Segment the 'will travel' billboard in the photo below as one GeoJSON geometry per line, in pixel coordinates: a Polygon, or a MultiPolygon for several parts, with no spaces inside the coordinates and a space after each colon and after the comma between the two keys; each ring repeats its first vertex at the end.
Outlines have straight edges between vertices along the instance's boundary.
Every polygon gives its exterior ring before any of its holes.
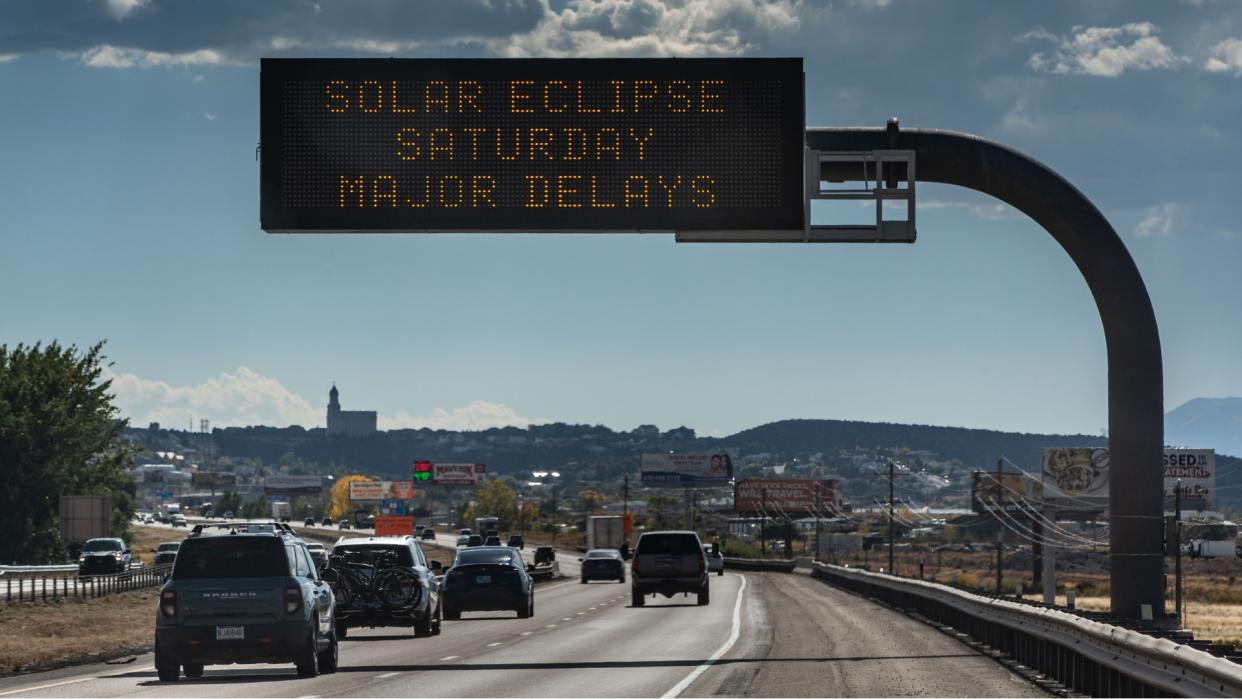
{"type": "Polygon", "coordinates": [[[832,479],[813,480],[807,479],[743,479],[735,484],[734,512],[776,515],[834,517],[840,510],[840,494],[837,481],[832,479]]]}

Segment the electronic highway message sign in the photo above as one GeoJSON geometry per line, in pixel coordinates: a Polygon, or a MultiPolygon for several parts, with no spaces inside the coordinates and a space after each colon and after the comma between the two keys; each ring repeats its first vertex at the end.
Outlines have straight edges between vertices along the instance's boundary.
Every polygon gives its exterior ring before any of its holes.
{"type": "Polygon", "coordinates": [[[804,222],[804,79],[801,59],[263,59],[261,65],[261,226],[268,232],[660,232],[703,230],[801,230],[804,222]]]}

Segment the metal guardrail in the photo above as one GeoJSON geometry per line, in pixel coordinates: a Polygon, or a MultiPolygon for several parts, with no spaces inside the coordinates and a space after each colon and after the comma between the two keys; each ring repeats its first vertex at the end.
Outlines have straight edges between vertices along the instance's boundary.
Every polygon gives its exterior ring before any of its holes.
{"type": "Polygon", "coordinates": [[[940,584],[818,563],[812,565],[812,575],[828,583],[920,615],[932,622],[955,629],[1078,692],[1096,696],[1184,696],[1207,697],[1242,696],[1242,665],[1185,644],[1063,612],[974,594],[940,584]]]}
{"type": "Polygon", "coordinates": [[[162,585],[172,568],[172,563],[159,566],[135,568],[128,572],[93,576],[84,580],[71,577],[18,578],[8,575],[0,586],[0,593],[5,603],[42,602],[71,599],[92,599],[119,593],[162,585]]]}
{"type": "Polygon", "coordinates": [[[724,557],[725,570],[773,571],[778,572],[792,572],[797,564],[793,559],[756,559],[724,557]]]}
{"type": "MultiPolygon", "coordinates": [[[[0,577],[8,575],[21,575],[55,573],[70,574],[76,574],[79,568],[78,564],[60,564],[58,565],[32,565],[28,566],[14,565],[0,565],[0,577]]],[[[139,561],[131,562],[130,569],[135,570],[143,568],[143,563],[139,561]]]]}

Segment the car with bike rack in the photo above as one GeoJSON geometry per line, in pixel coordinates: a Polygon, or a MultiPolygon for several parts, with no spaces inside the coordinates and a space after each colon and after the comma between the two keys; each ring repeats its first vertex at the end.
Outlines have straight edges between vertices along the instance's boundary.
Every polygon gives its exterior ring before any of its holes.
{"type": "Polygon", "coordinates": [[[350,629],[362,627],[412,627],[415,637],[427,637],[440,633],[441,617],[440,587],[436,577],[442,568],[438,561],[429,562],[413,535],[342,538],[334,545],[322,574],[332,588],[336,599],[336,626],[339,637],[344,638],[350,629]]]}

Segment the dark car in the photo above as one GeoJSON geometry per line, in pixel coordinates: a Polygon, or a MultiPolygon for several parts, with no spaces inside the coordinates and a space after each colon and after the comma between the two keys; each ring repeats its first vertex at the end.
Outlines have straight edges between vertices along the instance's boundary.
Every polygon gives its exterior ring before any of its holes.
{"type": "Polygon", "coordinates": [[[157,548],[153,550],[155,554],[153,566],[161,566],[171,564],[175,561],[176,555],[181,543],[182,542],[166,542],[159,544],[157,548]]]}
{"type": "Polygon", "coordinates": [[[584,584],[591,580],[607,580],[625,583],[625,568],[624,561],[619,551],[615,549],[593,549],[587,551],[585,557],[578,560],[582,563],[580,582],[584,584]]]}
{"type": "Polygon", "coordinates": [[[709,605],[709,583],[706,558],[701,542],[694,531],[667,531],[663,532],[648,532],[641,535],[636,546],[631,567],[632,595],[632,606],[643,607],[645,595],[658,593],[668,598],[679,593],[696,593],[698,605],[709,605]]]}
{"type": "Polygon", "coordinates": [[[337,598],[337,634],[343,639],[351,627],[412,627],[417,638],[438,634],[440,630],[441,608],[440,589],[435,577],[441,567],[438,561],[429,563],[414,536],[402,536],[341,539],[333,548],[324,575],[332,586],[337,598]]]}
{"type": "Polygon", "coordinates": [[[524,549],[524,537],[519,534],[513,534],[509,536],[506,545],[513,548],[524,549]]]}
{"type": "Polygon", "coordinates": [[[444,618],[457,620],[464,611],[481,611],[514,610],[519,618],[530,618],[534,613],[533,583],[526,570],[519,551],[508,547],[478,547],[459,550],[453,565],[445,575],[441,590],[444,618]]]}
{"type": "Polygon", "coordinates": [[[304,521],[304,526],[308,527],[312,527],[316,525],[316,520],[312,517],[307,517],[304,521]]]}
{"type": "Polygon", "coordinates": [[[317,542],[304,542],[311,557],[313,562],[316,566],[317,570],[321,573],[328,563],[328,553],[324,544],[317,542]]]}
{"type": "Polygon", "coordinates": [[[131,554],[123,540],[116,538],[98,538],[87,540],[83,545],[78,561],[78,573],[80,578],[103,574],[116,574],[125,572],[130,568],[131,554]]]}
{"type": "Polygon", "coordinates": [[[555,561],[555,551],[553,547],[549,545],[542,545],[537,547],[534,552],[534,564],[537,565],[549,564],[555,561]]]}
{"type": "Polygon", "coordinates": [[[468,547],[476,547],[484,545],[484,541],[482,536],[478,535],[469,535],[469,536],[465,545],[468,547]]]}
{"type": "Polygon", "coordinates": [[[335,602],[331,588],[321,580],[302,541],[281,525],[268,522],[221,525],[215,535],[199,524],[179,548],[171,576],[161,590],[155,625],[155,667],[160,681],[176,681],[182,669],[186,677],[202,677],[205,665],[243,663],[294,663],[300,677],[312,677],[322,672],[335,672],[337,663],[337,640],[334,623],[335,602]]]}
{"type": "Polygon", "coordinates": [[[331,526],[336,522],[330,517],[325,517],[320,521],[321,526],[331,526]]]}
{"type": "Polygon", "coordinates": [[[435,531],[431,528],[427,528],[422,531],[421,535],[421,539],[426,540],[430,540],[434,541],[436,537],[435,531]]]}
{"type": "Polygon", "coordinates": [[[499,535],[489,535],[484,539],[483,545],[488,546],[501,546],[501,543],[499,535]]]}

